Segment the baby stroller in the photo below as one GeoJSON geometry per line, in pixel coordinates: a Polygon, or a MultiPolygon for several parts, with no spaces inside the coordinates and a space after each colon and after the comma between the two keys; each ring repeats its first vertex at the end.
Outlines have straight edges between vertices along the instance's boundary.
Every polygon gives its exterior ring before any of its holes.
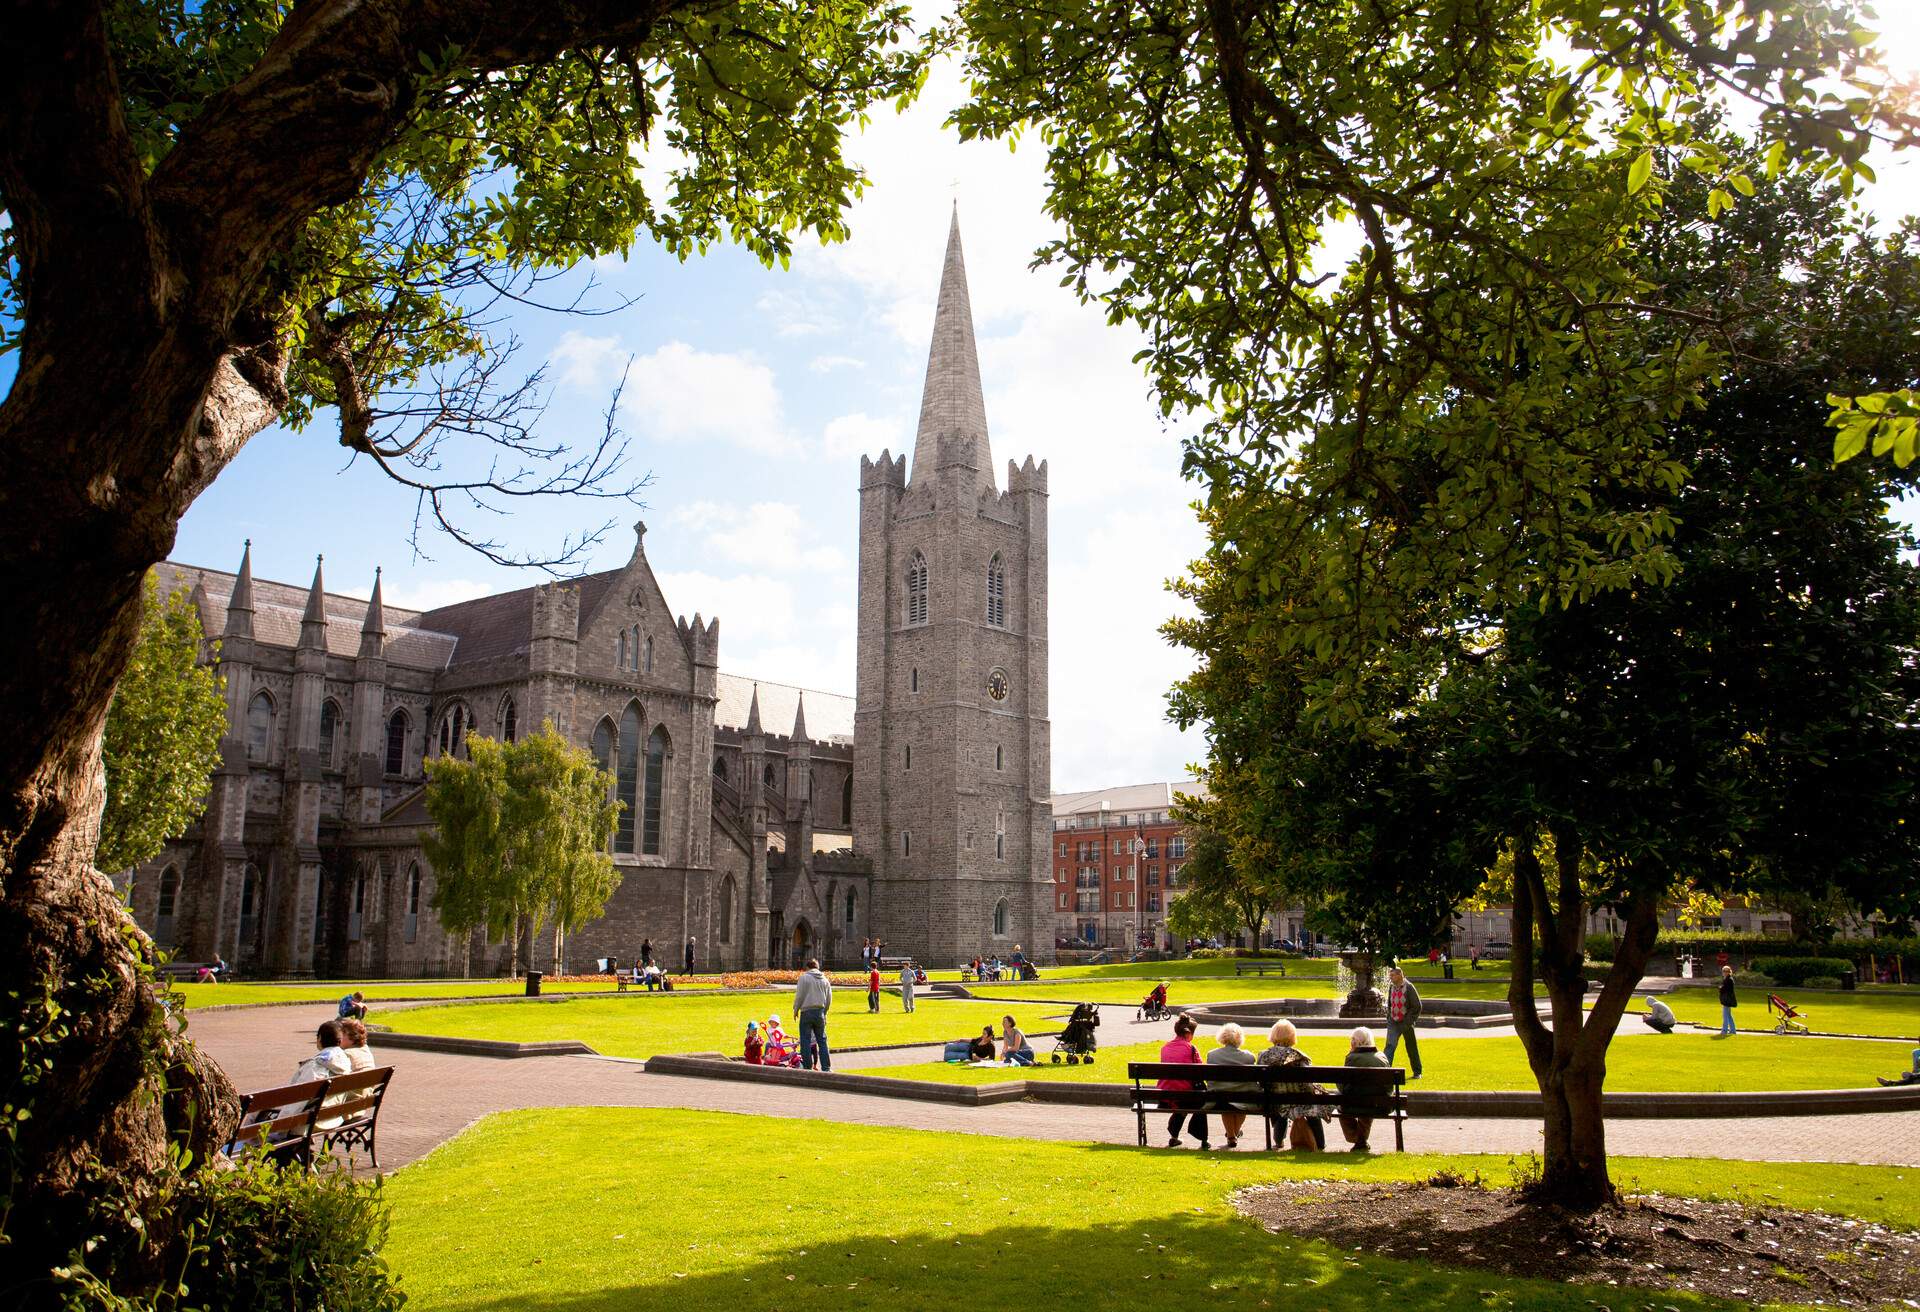
{"type": "Polygon", "coordinates": [[[1030,981],[1039,979],[1039,973],[1032,963],[1027,961],[1023,961],[1018,964],[1019,979],[1030,981]]]}
{"type": "Polygon", "coordinates": [[[1769,1013],[1778,1013],[1780,1018],[1775,1030],[1776,1033],[1794,1033],[1805,1034],[1809,1033],[1809,1027],[1805,1019],[1806,1013],[1776,994],[1769,994],[1767,998],[1767,1006],[1769,1013]]]}
{"type": "Polygon", "coordinates": [[[1136,1021],[1156,1021],[1166,1019],[1170,1012],[1167,1005],[1167,986],[1162,982],[1150,992],[1140,1005],[1136,1013],[1136,1021]]]}
{"type": "Polygon", "coordinates": [[[1084,1002],[1076,1005],[1063,1032],[1057,1037],[1051,1055],[1052,1064],[1059,1064],[1064,1059],[1067,1065],[1092,1064],[1097,1045],[1094,1033],[1100,1022],[1097,1006],[1084,1002]]]}

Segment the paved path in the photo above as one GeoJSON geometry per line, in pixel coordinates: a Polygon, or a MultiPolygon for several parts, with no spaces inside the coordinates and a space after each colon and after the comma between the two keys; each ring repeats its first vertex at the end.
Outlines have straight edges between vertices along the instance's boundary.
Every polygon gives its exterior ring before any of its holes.
{"type": "MultiPolygon", "coordinates": [[[[381,1117],[381,1165],[388,1170],[416,1160],[489,1112],[523,1107],[618,1106],[698,1109],[1053,1140],[1132,1143],[1134,1120],[1124,1110],[1020,1102],[973,1108],[870,1096],[646,1074],[638,1063],[612,1058],[556,1057],[503,1060],[394,1049],[381,1055],[397,1072],[381,1117]]],[[[1616,1121],[1609,1126],[1609,1148],[1618,1154],[1920,1165],[1920,1114],[1853,1115],[1816,1121],[1787,1119],[1616,1121]]],[[[281,1084],[311,1047],[313,1027],[332,1013],[329,1003],[312,1008],[275,1007],[194,1014],[189,1031],[243,1090],[281,1084]]],[[[1537,1150],[1541,1136],[1537,1120],[1409,1120],[1408,1144],[1414,1150],[1509,1153],[1537,1150]]],[[[844,1055],[837,1067],[904,1063],[932,1049],[844,1055]]],[[[1101,1033],[1109,1046],[1134,1041],[1131,1007],[1103,1023],[1101,1033]]],[[[1165,1023],[1151,1028],[1152,1037],[1164,1037],[1165,1023]]]]}

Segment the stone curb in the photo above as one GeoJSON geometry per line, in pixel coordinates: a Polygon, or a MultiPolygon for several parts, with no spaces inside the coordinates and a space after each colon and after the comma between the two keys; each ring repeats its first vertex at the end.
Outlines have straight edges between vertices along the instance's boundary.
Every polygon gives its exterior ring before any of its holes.
{"type": "Polygon", "coordinates": [[[572,1055],[600,1056],[595,1049],[577,1040],[542,1041],[519,1043],[459,1037],[400,1033],[374,1029],[373,1033],[382,1047],[508,1059],[532,1057],[572,1055]]]}
{"type": "MultiPolygon", "coordinates": [[[[647,1072],[729,1080],[766,1080],[803,1087],[972,1106],[1022,1100],[1090,1106],[1129,1106],[1130,1085],[1015,1079],[991,1085],[947,1085],[934,1082],[748,1065],[717,1056],[657,1056],[646,1063],[647,1072]]],[[[1718,1119],[1866,1114],[1920,1110],[1920,1088],[1701,1093],[1604,1093],[1605,1115],[1621,1119],[1718,1119]]],[[[1408,1090],[1409,1116],[1446,1119],[1530,1119],[1543,1115],[1540,1095],[1523,1091],[1455,1092],[1408,1090]]]]}

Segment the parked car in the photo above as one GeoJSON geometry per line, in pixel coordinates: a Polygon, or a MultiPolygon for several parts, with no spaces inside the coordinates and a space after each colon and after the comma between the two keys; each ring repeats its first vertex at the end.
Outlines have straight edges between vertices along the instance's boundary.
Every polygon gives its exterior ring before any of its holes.
{"type": "Polygon", "coordinates": [[[1485,960],[1510,960],[1512,952],[1512,944],[1507,941],[1490,941],[1482,947],[1481,957],[1485,960]]]}

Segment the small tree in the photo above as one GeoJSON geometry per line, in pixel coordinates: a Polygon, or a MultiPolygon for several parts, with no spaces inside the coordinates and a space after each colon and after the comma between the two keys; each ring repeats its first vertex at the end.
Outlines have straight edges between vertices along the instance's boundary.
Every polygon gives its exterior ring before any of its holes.
{"type": "Polygon", "coordinates": [[[144,581],[141,627],[134,653],[108,711],[102,747],[108,789],[95,865],[107,873],[125,872],[157,855],[167,840],[183,832],[202,807],[212,774],[220,761],[220,741],[227,722],[221,680],[211,666],[200,663],[203,634],[198,612],[185,593],[176,591],[162,600],[153,574],[144,581]]]}
{"type": "Polygon", "coordinates": [[[555,969],[564,933],[600,915],[620,879],[606,852],[620,805],[611,799],[611,780],[585,750],[568,744],[547,722],[539,732],[511,744],[470,733],[464,759],[450,755],[428,763],[427,808],[438,828],[422,844],[435,869],[436,885],[432,903],[444,926],[456,932],[485,927],[491,937],[509,937],[509,971],[518,974],[520,930],[536,935],[550,918],[555,926],[555,969]]]}

